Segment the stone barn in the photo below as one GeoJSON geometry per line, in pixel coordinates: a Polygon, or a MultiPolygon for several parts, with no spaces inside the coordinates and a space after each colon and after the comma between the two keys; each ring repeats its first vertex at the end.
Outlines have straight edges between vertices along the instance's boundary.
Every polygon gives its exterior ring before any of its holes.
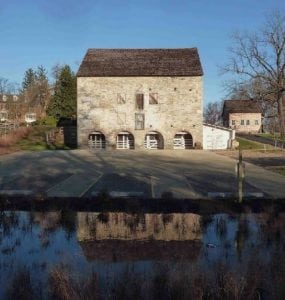
{"type": "Polygon", "coordinates": [[[88,49],[77,74],[77,108],[78,146],[99,149],[184,149],[202,148],[203,138],[203,72],[197,48],[187,48],[185,49],[88,49]]]}

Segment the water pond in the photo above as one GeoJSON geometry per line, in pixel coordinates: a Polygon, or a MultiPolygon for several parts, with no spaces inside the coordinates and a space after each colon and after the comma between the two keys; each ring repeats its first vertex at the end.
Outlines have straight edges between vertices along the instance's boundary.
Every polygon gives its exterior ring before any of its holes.
{"type": "Polygon", "coordinates": [[[270,212],[257,214],[220,214],[204,216],[191,213],[177,213],[165,214],[149,213],[133,214],[122,212],[83,212],[65,211],[43,212],[5,211],[0,213],[0,299],[7,299],[183,299],[281,299],[285,292],[285,213],[278,214],[270,212]]]}

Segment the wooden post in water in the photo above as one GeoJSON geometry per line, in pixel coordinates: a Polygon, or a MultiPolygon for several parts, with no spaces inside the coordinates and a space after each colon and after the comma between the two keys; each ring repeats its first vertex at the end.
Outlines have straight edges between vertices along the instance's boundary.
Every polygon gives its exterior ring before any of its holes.
{"type": "Polygon", "coordinates": [[[242,151],[243,150],[239,149],[239,160],[237,164],[237,172],[238,184],[238,188],[239,202],[241,203],[243,201],[244,191],[244,164],[242,158],[242,151]]]}

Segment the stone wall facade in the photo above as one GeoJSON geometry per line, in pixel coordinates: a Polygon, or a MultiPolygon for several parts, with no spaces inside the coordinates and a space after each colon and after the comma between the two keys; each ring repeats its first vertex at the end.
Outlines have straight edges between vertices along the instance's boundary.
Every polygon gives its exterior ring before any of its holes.
{"type": "Polygon", "coordinates": [[[251,133],[256,133],[260,131],[261,127],[261,113],[230,113],[229,116],[229,127],[230,127],[236,130],[236,132],[251,133]]]}
{"type": "Polygon", "coordinates": [[[193,146],[202,145],[203,139],[203,95],[202,76],[195,76],[191,77],[77,77],[77,98],[78,146],[82,148],[88,146],[88,135],[95,131],[100,132],[105,135],[107,148],[112,149],[116,149],[116,139],[119,132],[128,132],[132,134],[134,138],[135,149],[143,149],[144,145],[145,137],[148,132],[157,132],[161,134],[163,138],[164,149],[173,149],[173,139],[176,133],[182,131],[190,133],[193,139],[193,146]],[[143,128],[138,128],[136,122],[137,114],[143,117],[144,123],[143,128]],[[137,94],[143,95],[143,108],[137,108],[137,94]]]}

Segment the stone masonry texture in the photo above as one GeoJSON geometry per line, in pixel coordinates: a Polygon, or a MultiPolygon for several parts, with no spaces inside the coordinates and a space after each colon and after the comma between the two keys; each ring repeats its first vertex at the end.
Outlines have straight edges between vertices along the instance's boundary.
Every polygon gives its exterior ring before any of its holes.
{"type": "Polygon", "coordinates": [[[193,141],[193,145],[202,145],[203,137],[203,87],[202,76],[176,77],[161,77],[157,76],[143,77],[77,77],[77,96],[78,146],[81,148],[87,147],[89,134],[95,131],[99,131],[105,135],[108,149],[116,149],[116,138],[119,132],[126,131],[130,133],[134,136],[135,144],[135,149],[143,149],[145,136],[148,132],[153,131],[160,133],[163,137],[165,149],[173,149],[173,139],[176,133],[182,131],[187,131],[192,135],[193,141]],[[136,129],[135,122],[135,113],[144,114],[144,129],[136,129]],[[143,110],[136,107],[136,94],[143,94],[144,102],[143,110]],[[150,94],[154,94],[157,99],[157,104],[150,104],[150,94]]]}

